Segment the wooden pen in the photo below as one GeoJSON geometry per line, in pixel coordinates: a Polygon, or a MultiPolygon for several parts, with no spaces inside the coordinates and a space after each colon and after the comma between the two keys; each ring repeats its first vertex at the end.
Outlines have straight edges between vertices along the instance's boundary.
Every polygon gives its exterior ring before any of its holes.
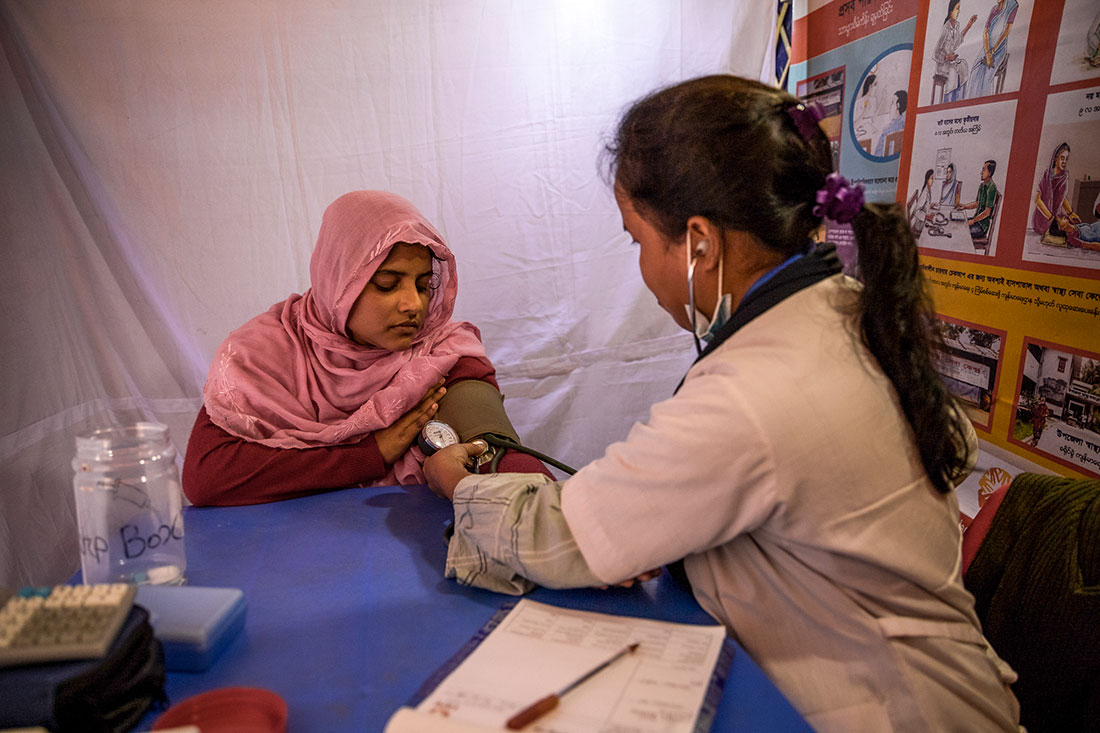
{"type": "Polygon", "coordinates": [[[609,666],[620,658],[632,653],[639,647],[639,643],[632,643],[624,648],[565,687],[535,702],[514,715],[506,723],[506,728],[510,730],[520,730],[557,707],[564,695],[609,666]]]}

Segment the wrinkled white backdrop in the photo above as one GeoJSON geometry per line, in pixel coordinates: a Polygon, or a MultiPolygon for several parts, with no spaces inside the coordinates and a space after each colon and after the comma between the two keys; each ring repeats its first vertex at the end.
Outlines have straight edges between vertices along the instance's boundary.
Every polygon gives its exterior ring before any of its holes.
{"type": "Polygon", "coordinates": [[[230,329],[308,284],[308,263],[325,205],[346,191],[363,188],[390,189],[412,200],[443,233],[460,262],[458,316],[479,326],[498,373],[510,415],[525,442],[576,466],[594,458],[674,388],[693,355],[692,339],[673,325],[645,289],[611,195],[596,168],[600,147],[625,104],[653,88],[703,73],[726,71],[773,80],[774,3],[757,0],[198,0],[187,2],[0,0],[0,209],[3,399],[0,415],[0,586],[61,583],[80,567],[69,467],[77,432],[136,419],[163,420],[183,453],[213,351],[230,329]]]}

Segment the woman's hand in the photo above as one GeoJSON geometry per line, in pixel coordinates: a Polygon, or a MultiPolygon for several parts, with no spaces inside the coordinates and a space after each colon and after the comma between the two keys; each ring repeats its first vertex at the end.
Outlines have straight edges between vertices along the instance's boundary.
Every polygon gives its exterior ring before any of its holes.
{"type": "MultiPolygon", "coordinates": [[[[635,582],[641,583],[660,576],[662,571],[660,567],[641,574],[640,576],[617,583],[614,587],[619,587],[628,588],[632,587],[635,582]]],[[[610,586],[601,586],[602,589],[608,589],[610,586]]]]}
{"type": "Polygon", "coordinates": [[[471,474],[467,467],[471,463],[471,459],[482,454],[488,447],[484,441],[479,440],[469,443],[460,443],[442,448],[424,461],[423,469],[429,488],[439,496],[452,500],[457,483],[471,474]]]}
{"type": "Polygon", "coordinates": [[[423,426],[434,416],[438,409],[438,402],[447,390],[443,386],[445,380],[439,379],[427,392],[417,405],[390,426],[374,432],[375,439],[383,459],[387,465],[392,465],[409,447],[416,439],[423,426]]]}

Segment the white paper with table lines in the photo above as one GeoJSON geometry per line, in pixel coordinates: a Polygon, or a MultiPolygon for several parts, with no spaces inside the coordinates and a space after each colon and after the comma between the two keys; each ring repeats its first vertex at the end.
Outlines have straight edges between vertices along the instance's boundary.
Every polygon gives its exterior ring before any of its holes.
{"type": "MultiPolygon", "coordinates": [[[[672,732],[693,730],[726,638],[724,627],[683,624],[565,609],[522,599],[499,624],[416,708],[418,726],[427,724],[426,715],[442,724],[431,729],[447,729],[446,723],[459,721],[500,730],[510,716],[546,695],[558,691],[630,643],[640,642],[636,652],[621,658],[565,695],[558,708],[524,729],[533,733],[563,733],[601,731],[672,732]]],[[[386,731],[398,731],[396,715],[386,731]]]]}

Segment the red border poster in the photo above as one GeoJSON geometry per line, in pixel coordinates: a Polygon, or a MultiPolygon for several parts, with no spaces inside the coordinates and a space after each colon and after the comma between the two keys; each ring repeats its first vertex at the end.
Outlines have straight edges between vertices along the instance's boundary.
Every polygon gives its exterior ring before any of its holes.
{"type": "MultiPolygon", "coordinates": [[[[906,3],[899,0],[807,0],[796,5],[790,89],[797,94],[831,100],[838,115],[825,125],[838,153],[838,170],[853,180],[895,177],[893,198],[906,207],[934,296],[947,351],[940,370],[971,416],[984,448],[969,507],[960,488],[960,505],[971,515],[984,497],[1027,463],[1068,476],[1100,477],[1100,9],[1095,0],[924,0],[906,3]],[[908,43],[910,54],[905,99],[902,143],[894,161],[879,155],[880,174],[869,176],[858,149],[855,99],[867,90],[852,80],[880,70],[884,52],[908,43]]],[[[879,130],[887,129],[889,110],[879,106],[879,130]]],[[[886,96],[900,99],[895,81],[886,96]]],[[[828,234],[845,244],[843,232],[828,234]]],[[[872,198],[883,198],[872,186],[872,198]]]]}

